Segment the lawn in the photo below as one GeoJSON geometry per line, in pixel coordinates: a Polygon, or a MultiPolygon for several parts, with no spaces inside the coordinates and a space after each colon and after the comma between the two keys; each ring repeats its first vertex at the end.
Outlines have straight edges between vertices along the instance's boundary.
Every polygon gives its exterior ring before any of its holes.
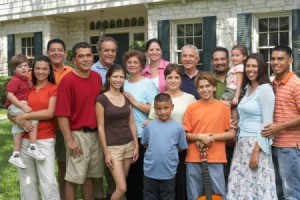
{"type": "Polygon", "coordinates": [[[5,109],[0,109],[0,118],[6,117],[7,115],[7,110],[5,109]]]}

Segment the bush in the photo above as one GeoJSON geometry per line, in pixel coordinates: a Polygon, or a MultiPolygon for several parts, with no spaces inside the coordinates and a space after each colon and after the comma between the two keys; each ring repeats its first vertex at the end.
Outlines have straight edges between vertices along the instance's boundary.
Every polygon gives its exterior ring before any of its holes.
{"type": "Polygon", "coordinates": [[[0,108],[3,108],[5,104],[6,100],[6,86],[8,82],[11,78],[10,76],[0,76],[0,108]]]}

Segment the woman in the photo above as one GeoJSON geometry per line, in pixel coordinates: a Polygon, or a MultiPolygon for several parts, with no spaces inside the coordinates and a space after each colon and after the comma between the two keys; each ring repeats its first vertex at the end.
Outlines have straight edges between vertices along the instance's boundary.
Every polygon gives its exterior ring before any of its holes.
{"type": "Polygon", "coordinates": [[[116,184],[116,188],[111,197],[111,200],[120,200],[124,198],[126,187],[126,178],[131,164],[135,162],[138,158],[138,143],[135,124],[133,119],[132,106],[130,102],[123,94],[123,86],[126,74],[122,66],[118,65],[112,65],[106,75],[105,91],[97,98],[96,107],[96,111],[99,135],[101,144],[105,157],[105,162],[113,177],[116,184]]]}
{"type": "Polygon", "coordinates": [[[33,65],[32,76],[33,87],[31,89],[28,98],[28,105],[32,108],[33,112],[23,114],[16,117],[15,120],[18,124],[22,125],[27,130],[29,129],[24,126],[24,122],[31,120],[39,120],[37,135],[37,147],[46,157],[44,161],[38,161],[27,155],[26,151],[27,151],[30,141],[27,133],[22,140],[21,156],[28,168],[18,170],[22,197],[26,200],[38,200],[38,183],[39,183],[43,200],[54,199],[60,199],[55,173],[55,153],[54,149],[55,141],[55,127],[54,114],[56,99],[57,87],[56,87],[51,63],[48,57],[42,55],[36,59],[33,65]]]}
{"type": "MultiPolygon", "coordinates": [[[[182,81],[182,77],[184,73],[183,68],[175,64],[168,64],[165,69],[164,74],[166,81],[167,90],[166,92],[171,96],[174,106],[173,110],[171,114],[171,118],[177,121],[182,124],[186,108],[190,104],[196,101],[193,95],[184,92],[180,90],[180,86],[182,81]]],[[[182,200],[186,199],[186,170],[184,162],[185,160],[186,151],[179,152],[179,162],[177,170],[176,179],[176,200],[182,200]]],[[[155,111],[152,103],[149,118],[152,119],[156,118],[155,111]]]]}
{"type": "Polygon", "coordinates": [[[228,186],[228,192],[227,199],[231,200],[240,199],[277,199],[275,181],[275,175],[274,168],[272,163],[271,150],[272,139],[266,138],[261,136],[261,131],[264,126],[273,122],[274,98],[275,100],[274,93],[271,86],[267,71],[267,66],[261,54],[256,53],[251,55],[247,58],[244,73],[244,79],[242,88],[248,86],[246,90],[245,95],[238,106],[239,122],[238,126],[239,128],[238,139],[235,148],[230,171],[228,186]]]}
{"type": "Polygon", "coordinates": [[[146,43],[146,48],[148,57],[150,58],[150,62],[142,71],[142,75],[152,80],[159,91],[160,92],[165,92],[166,90],[166,86],[164,74],[164,71],[166,67],[169,62],[162,59],[162,48],[161,41],[155,38],[153,38],[146,43]]]}
{"type": "Polygon", "coordinates": [[[146,59],[145,55],[141,52],[134,50],[129,50],[124,54],[123,59],[123,63],[127,70],[129,74],[129,79],[125,81],[124,88],[124,93],[131,103],[133,107],[133,112],[134,120],[136,124],[139,141],[140,149],[138,161],[131,167],[127,180],[128,189],[126,193],[127,199],[136,199],[138,200],[143,199],[143,162],[145,150],[143,146],[140,144],[140,140],[142,135],[142,123],[146,120],[150,110],[150,105],[154,99],[155,95],[157,94],[157,90],[153,82],[149,79],[142,76],[141,71],[143,66],[145,65],[146,59]]]}

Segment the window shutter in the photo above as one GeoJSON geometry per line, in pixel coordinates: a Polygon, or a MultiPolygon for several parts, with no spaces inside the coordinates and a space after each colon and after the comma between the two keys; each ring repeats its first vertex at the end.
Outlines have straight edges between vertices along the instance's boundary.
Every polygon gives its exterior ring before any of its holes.
{"type": "Polygon", "coordinates": [[[293,62],[293,70],[299,77],[300,75],[300,9],[294,9],[296,10],[292,10],[292,38],[293,62]]]}
{"type": "Polygon", "coordinates": [[[238,14],[237,17],[237,44],[243,45],[246,46],[249,55],[252,51],[252,14],[250,13],[246,13],[248,14],[238,14]]]}
{"type": "Polygon", "coordinates": [[[170,59],[170,20],[159,20],[158,23],[158,38],[162,43],[162,58],[165,60],[169,61],[170,59]]]}
{"type": "Polygon", "coordinates": [[[41,55],[43,54],[43,39],[42,32],[35,32],[34,35],[34,51],[33,53],[35,58],[36,58],[41,55]]]}
{"type": "Polygon", "coordinates": [[[208,17],[203,17],[203,70],[206,71],[213,71],[213,69],[211,65],[211,54],[214,49],[216,46],[216,16],[210,16],[208,17]]]}
{"type": "Polygon", "coordinates": [[[10,68],[10,62],[11,58],[15,55],[15,35],[13,34],[9,34],[11,35],[7,35],[7,60],[8,66],[7,64],[8,68],[8,75],[13,75],[13,71],[10,68]]]}

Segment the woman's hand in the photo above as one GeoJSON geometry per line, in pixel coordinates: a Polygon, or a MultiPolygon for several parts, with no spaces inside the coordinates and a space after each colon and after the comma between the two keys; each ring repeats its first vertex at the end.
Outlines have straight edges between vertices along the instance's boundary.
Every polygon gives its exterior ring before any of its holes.
{"type": "Polygon", "coordinates": [[[75,158],[79,157],[78,158],[82,155],[82,152],[76,140],[72,139],[68,140],[67,141],[67,147],[69,148],[71,156],[73,156],[75,158]]]}
{"type": "Polygon", "coordinates": [[[30,121],[26,120],[22,126],[21,127],[27,132],[33,132],[35,128],[35,125],[30,121]]]}
{"type": "Polygon", "coordinates": [[[23,127],[24,123],[25,125],[26,117],[26,113],[20,115],[18,115],[14,117],[14,120],[18,126],[23,127]]]}
{"type": "Polygon", "coordinates": [[[255,150],[253,150],[251,156],[249,163],[249,167],[253,170],[257,169],[258,168],[259,156],[259,151],[255,150]]]}
{"type": "Polygon", "coordinates": [[[153,119],[149,119],[149,118],[145,120],[141,127],[143,128],[147,127],[145,126],[153,119]]]}
{"type": "Polygon", "coordinates": [[[238,103],[238,97],[234,97],[232,101],[232,105],[237,105],[238,103]]]}
{"type": "Polygon", "coordinates": [[[132,164],[133,164],[138,160],[139,154],[139,147],[137,146],[134,148],[132,160],[132,164]]]}
{"type": "Polygon", "coordinates": [[[123,93],[130,101],[133,106],[135,106],[136,101],[134,97],[134,96],[127,92],[123,92],[123,93]]]}
{"type": "Polygon", "coordinates": [[[105,155],[105,163],[108,168],[112,170],[114,170],[114,163],[113,159],[109,153],[108,153],[106,154],[105,155]]]}

